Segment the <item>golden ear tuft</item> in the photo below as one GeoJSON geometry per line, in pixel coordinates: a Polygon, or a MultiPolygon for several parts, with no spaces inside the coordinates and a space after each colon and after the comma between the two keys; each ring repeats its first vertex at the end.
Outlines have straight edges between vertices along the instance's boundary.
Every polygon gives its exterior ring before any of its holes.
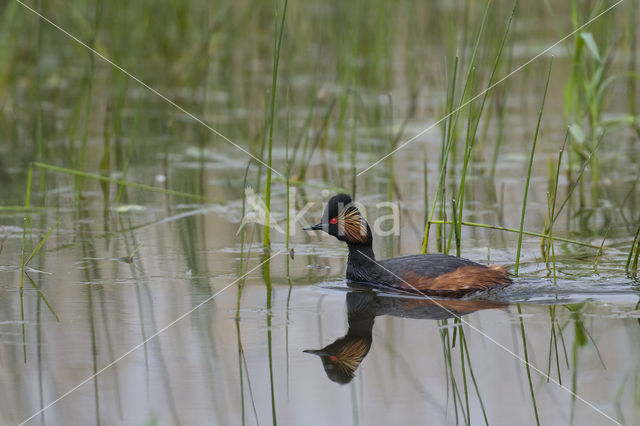
{"type": "Polygon", "coordinates": [[[358,211],[354,206],[341,213],[341,219],[339,222],[341,225],[341,229],[344,234],[349,240],[364,243],[366,243],[368,235],[367,234],[367,228],[366,223],[358,211]]]}

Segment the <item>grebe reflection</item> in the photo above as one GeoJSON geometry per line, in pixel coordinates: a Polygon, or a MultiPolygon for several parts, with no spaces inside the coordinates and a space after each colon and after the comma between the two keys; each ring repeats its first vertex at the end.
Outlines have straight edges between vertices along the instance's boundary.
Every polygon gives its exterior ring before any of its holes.
{"type": "Polygon", "coordinates": [[[393,297],[367,292],[351,291],[346,296],[348,319],[348,329],[347,334],[321,349],[317,350],[305,350],[304,352],[319,356],[327,375],[332,381],[342,384],[348,383],[353,379],[356,370],[370,350],[372,342],[372,330],[376,316],[385,315],[417,319],[428,319],[441,320],[461,316],[478,310],[502,308],[508,305],[504,303],[485,300],[441,300],[400,297],[393,297]]]}

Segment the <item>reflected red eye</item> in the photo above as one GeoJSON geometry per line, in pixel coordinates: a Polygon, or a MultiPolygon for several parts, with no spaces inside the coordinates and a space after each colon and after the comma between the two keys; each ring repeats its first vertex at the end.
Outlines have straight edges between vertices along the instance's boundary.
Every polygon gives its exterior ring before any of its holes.
{"type": "Polygon", "coordinates": [[[334,217],[335,218],[331,218],[330,220],[330,224],[337,224],[338,220],[338,219],[334,217]]]}

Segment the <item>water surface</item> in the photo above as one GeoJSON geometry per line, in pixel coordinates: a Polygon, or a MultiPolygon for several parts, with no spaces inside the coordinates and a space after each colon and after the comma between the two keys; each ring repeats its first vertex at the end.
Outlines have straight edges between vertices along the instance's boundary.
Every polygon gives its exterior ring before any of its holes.
{"type": "MultiPolygon", "coordinates": [[[[274,228],[269,263],[262,248],[263,225],[242,218],[252,210],[246,192],[265,195],[266,169],[221,138],[15,2],[1,6],[0,123],[0,355],[0,423],[54,425],[77,424],[500,424],[638,424],[639,416],[640,292],[625,266],[638,224],[638,135],[632,124],[603,125],[604,121],[633,115],[638,104],[628,70],[637,70],[633,48],[637,2],[628,1],[588,28],[603,56],[610,55],[606,76],[618,75],[605,88],[598,118],[604,136],[590,131],[589,113],[566,101],[576,46],[572,37],[489,92],[466,177],[463,220],[519,228],[527,166],[550,58],[555,57],[533,165],[524,229],[543,232],[558,157],[567,125],[580,123],[586,136],[566,146],[558,184],[558,207],[568,197],[553,228],[553,235],[585,244],[557,241],[554,245],[555,262],[545,262],[538,237],[524,236],[518,276],[511,287],[472,296],[462,302],[434,301],[349,288],[344,281],[347,247],[330,236],[304,233],[301,222],[292,224],[290,240],[274,228]],[[309,352],[335,343],[355,342],[347,374],[327,372],[320,357],[309,352]],[[32,164],[36,161],[197,196],[176,195],[78,177],[32,164]],[[41,250],[22,268],[23,262],[59,219],[41,250]]],[[[386,200],[396,204],[401,218],[397,235],[376,234],[373,245],[379,258],[418,253],[439,177],[444,127],[442,123],[359,177],[361,171],[444,116],[455,53],[459,55],[459,77],[467,72],[484,7],[479,3],[358,2],[351,6],[337,2],[289,3],[281,58],[273,150],[273,169],[291,177],[291,207],[313,223],[320,216],[324,202],[338,190],[355,193],[371,223],[390,212],[386,200]]],[[[158,4],[74,3],[62,10],[45,3],[40,12],[259,158],[266,161],[273,46],[273,4],[165,1],[158,4]]],[[[571,7],[532,2],[520,5],[498,74],[503,76],[573,30],[571,7]]],[[[519,235],[494,229],[462,227],[461,256],[514,269],[519,235]]],[[[499,1],[491,6],[470,94],[484,89],[513,3],[499,1]]],[[[459,194],[469,110],[463,108],[446,177],[444,212],[451,219],[451,200],[459,194]]],[[[273,173],[272,214],[281,230],[286,230],[287,190],[284,179],[273,173]]],[[[455,252],[455,240],[433,226],[427,250],[455,252]]],[[[580,5],[577,13],[582,23],[601,10],[580,5]]]]}

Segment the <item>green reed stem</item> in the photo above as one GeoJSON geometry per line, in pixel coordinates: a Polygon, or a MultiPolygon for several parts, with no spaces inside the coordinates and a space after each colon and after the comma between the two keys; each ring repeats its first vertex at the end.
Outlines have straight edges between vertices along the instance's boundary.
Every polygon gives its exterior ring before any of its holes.
{"type": "Polygon", "coordinates": [[[23,212],[40,211],[44,211],[52,208],[47,207],[42,207],[32,206],[26,207],[21,205],[19,206],[0,206],[0,212],[23,212]]]}
{"type": "Polygon", "coordinates": [[[549,63],[547,78],[544,91],[535,132],[529,160],[528,169],[525,185],[523,201],[520,224],[520,229],[517,246],[515,267],[514,270],[514,275],[518,276],[520,257],[523,235],[523,229],[527,203],[528,193],[532,169],[533,162],[538,135],[548,88],[553,61],[553,56],[549,63]]]}
{"type": "Polygon", "coordinates": [[[350,139],[351,171],[351,177],[352,181],[351,192],[352,197],[356,198],[357,194],[357,165],[356,167],[357,159],[357,130],[358,120],[356,112],[357,112],[357,93],[352,98],[352,105],[353,113],[351,133],[350,139]]]}
{"type": "Polygon", "coordinates": [[[57,322],[61,322],[59,317],[43,293],[40,288],[35,282],[29,275],[29,274],[25,272],[25,274],[28,279],[33,287],[35,288],[38,295],[41,300],[43,300],[46,305],[52,314],[55,318],[57,322]]]}
{"type": "Polygon", "coordinates": [[[315,138],[312,145],[308,149],[306,142],[303,151],[303,163],[301,166],[300,171],[298,176],[300,180],[304,180],[314,154],[320,144],[325,136],[332,113],[337,104],[337,100],[335,98],[325,113],[321,127],[316,132],[315,138]]]}
{"type": "MultiPolygon", "coordinates": [[[[452,202],[453,224],[453,228],[455,236],[456,248],[456,256],[461,257],[461,225],[458,219],[457,211],[456,207],[457,207],[455,199],[452,202]]],[[[447,247],[447,252],[449,252],[449,247],[447,247]]]]}
{"type": "Polygon", "coordinates": [[[520,304],[517,304],[517,308],[520,324],[521,333],[523,345],[523,349],[526,368],[530,392],[531,396],[536,420],[536,424],[539,426],[540,422],[537,407],[530,369],[525,330],[521,307],[520,304]]]}
{"type": "MultiPolygon", "coordinates": [[[[572,364],[573,364],[571,380],[571,403],[570,420],[570,424],[574,424],[575,409],[576,401],[576,394],[578,390],[577,380],[578,372],[579,355],[578,350],[580,345],[578,337],[574,337],[574,341],[572,347],[572,364]]],[[[576,324],[576,330],[578,327],[577,322],[576,324]]]]}
{"type": "Polygon", "coordinates": [[[29,263],[32,259],[32,258],[36,256],[47,240],[48,239],[52,232],[60,222],[61,218],[59,218],[49,230],[45,235],[43,238],[32,252],[24,263],[25,265],[29,263]]]}
{"type": "Polygon", "coordinates": [[[550,196],[551,200],[551,205],[547,217],[548,222],[544,233],[548,234],[548,238],[542,238],[541,243],[544,247],[546,244],[546,249],[544,250],[545,256],[545,262],[548,264],[550,253],[552,257],[553,271],[553,276],[554,284],[557,284],[557,276],[555,256],[555,250],[553,244],[553,229],[557,196],[558,185],[563,154],[570,134],[569,130],[567,128],[562,148],[559,153],[554,178],[554,186],[550,196]]]}
{"type": "MultiPolygon", "coordinates": [[[[455,124],[454,115],[454,101],[458,70],[459,66],[459,58],[456,54],[455,59],[453,73],[450,85],[450,93],[447,100],[446,109],[449,116],[445,122],[445,127],[443,130],[443,138],[441,146],[440,166],[438,183],[432,206],[430,220],[435,212],[436,203],[440,198],[440,207],[439,211],[440,219],[446,219],[445,198],[445,194],[446,190],[445,185],[448,161],[448,157],[454,146],[454,134],[455,124]]],[[[444,245],[444,237],[446,233],[446,226],[439,226],[437,234],[437,247],[440,251],[445,250],[444,245]]],[[[423,252],[426,252],[426,244],[423,243],[423,252]]],[[[426,236],[424,241],[428,241],[428,236],[426,236]]]]}
{"type": "Polygon", "coordinates": [[[598,273],[597,266],[598,266],[598,262],[600,257],[603,252],[604,242],[605,244],[606,239],[611,228],[612,227],[608,226],[604,234],[602,241],[600,245],[600,248],[596,254],[594,261],[594,267],[595,273],[598,273]]]}
{"type": "Polygon", "coordinates": [[[213,198],[194,194],[146,185],[130,181],[108,177],[82,171],[38,162],[34,162],[33,165],[39,168],[46,169],[58,172],[92,179],[100,181],[112,183],[152,192],[161,193],[167,195],[171,195],[184,198],[213,203],[225,204],[227,202],[213,198]]]}
{"type": "Polygon", "coordinates": [[[27,177],[27,183],[25,201],[25,208],[29,208],[30,206],[31,194],[32,181],[33,171],[32,165],[29,165],[27,177]]]}
{"type": "MultiPolygon", "coordinates": [[[[451,387],[452,398],[454,406],[454,410],[456,417],[456,425],[458,422],[458,404],[462,405],[462,399],[455,377],[453,370],[453,365],[451,351],[455,343],[452,343],[449,332],[448,325],[448,321],[445,319],[440,322],[440,335],[442,344],[445,366],[445,372],[447,379],[447,388],[451,387]]],[[[467,419],[465,410],[461,409],[464,423],[469,425],[469,420],[467,419]]],[[[457,329],[457,325],[454,331],[457,329]]]]}
{"type": "Polygon", "coordinates": [[[25,217],[23,231],[21,253],[21,269],[19,289],[19,293],[21,316],[22,341],[23,345],[23,360],[26,364],[26,334],[25,323],[24,300],[24,291],[23,293],[26,261],[25,262],[26,246],[26,240],[27,228],[30,221],[29,217],[25,217]]]}
{"type": "MultiPolygon", "coordinates": [[[[437,201],[440,199],[441,203],[440,213],[441,219],[445,219],[445,190],[444,186],[449,154],[454,146],[455,138],[455,130],[460,113],[460,111],[453,108],[453,103],[459,58],[456,54],[453,70],[453,74],[450,86],[449,96],[447,102],[447,111],[448,117],[445,121],[445,128],[443,132],[443,136],[439,179],[430,215],[429,220],[425,225],[425,230],[422,248],[422,253],[426,253],[429,233],[429,223],[433,217],[437,201]]],[[[482,20],[479,28],[466,75],[464,85],[459,100],[458,105],[463,105],[475,68],[474,63],[485,27],[491,2],[492,1],[488,1],[485,7],[482,20]]],[[[438,227],[439,233],[444,239],[446,233],[444,227],[438,227]]],[[[442,248],[444,251],[446,242],[443,239],[442,248]]]]}
{"type": "Polygon", "coordinates": [[[463,387],[465,398],[466,418],[470,420],[470,412],[469,397],[468,384],[466,370],[464,349],[464,345],[461,341],[464,339],[464,335],[460,318],[459,317],[454,319],[454,323],[457,323],[460,336],[460,360],[461,370],[463,382],[463,387]]]}
{"type": "MultiPolygon", "coordinates": [[[[266,285],[266,310],[267,314],[266,318],[267,332],[267,343],[270,386],[270,396],[271,404],[272,422],[273,426],[277,425],[276,403],[275,398],[275,388],[273,366],[272,334],[272,287],[270,273],[270,259],[267,259],[263,266],[263,275],[266,285]]],[[[265,252],[264,257],[270,256],[268,252],[265,252]]]]}
{"type": "MultiPolygon", "coordinates": [[[[93,52],[89,52],[89,69],[86,77],[87,91],[87,95],[85,107],[85,118],[82,139],[81,156],[79,164],[79,168],[84,168],[86,150],[88,139],[90,118],[92,107],[94,75],[95,73],[95,56],[93,52]]],[[[94,8],[94,16],[92,28],[93,32],[89,41],[89,45],[91,49],[95,48],[97,36],[100,28],[101,18],[104,16],[103,11],[103,5],[101,0],[96,0],[94,8]]]]}
{"type": "MultiPolygon", "coordinates": [[[[238,265],[238,277],[241,278],[244,273],[245,250],[246,238],[246,227],[242,227],[240,230],[239,242],[240,246],[240,255],[238,265]]],[[[240,279],[237,286],[237,297],[235,317],[236,322],[239,323],[240,319],[240,312],[242,295],[244,287],[244,279],[240,279]]],[[[249,160],[246,167],[243,180],[243,188],[247,188],[247,183],[248,175],[252,160],[249,160]]],[[[242,196],[242,206],[241,217],[245,217],[246,213],[246,197],[242,196]]],[[[239,336],[239,329],[238,334],[239,336]]]]}
{"type": "Polygon", "coordinates": [[[479,387],[474,374],[470,355],[469,350],[464,332],[461,326],[460,331],[461,351],[464,351],[467,360],[467,364],[471,379],[482,411],[484,420],[486,425],[489,425],[487,414],[485,408],[480,392],[479,387]]]}
{"type": "MultiPolygon", "coordinates": [[[[284,0],[284,3],[279,31],[278,30],[277,21],[275,25],[275,33],[276,43],[274,43],[274,60],[271,91],[270,114],[270,122],[269,133],[267,171],[265,197],[265,202],[267,214],[270,215],[271,207],[272,154],[274,125],[275,121],[275,105],[277,85],[277,81],[281,44],[283,36],[287,6],[288,1],[284,0]]],[[[270,222],[264,225],[264,233],[263,246],[266,251],[270,248],[270,222]]],[[[277,17],[277,5],[275,12],[277,17]]]]}
{"type": "Polygon", "coordinates": [[[587,166],[591,163],[591,159],[594,154],[598,148],[600,143],[603,139],[601,134],[598,140],[593,149],[589,154],[588,158],[586,158],[581,167],[577,177],[573,183],[568,190],[567,195],[555,214],[552,223],[556,221],[559,216],[567,203],[571,197],[575,189],[578,185],[585,171],[587,166]]]}
{"type": "MultiPolygon", "coordinates": [[[[126,180],[129,167],[132,156],[134,144],[133,141],[129,141],[127,148],[127,153],[122,166],[122,179],[126,180]]],[[[143,110],[142,104],[135,109],[139,112],[134,117],[132,126],[131,131],[132,134],[137,135],[139,132],[140,115],[141,115],[139,111],[143,110]]],[[[118,190],[115,202],[115,204],[120,204],[124,194],[125,187],[121,185],[118,185],[118,190]]],[[[118,141],[117,137],[115,141],[118,141]]],[[[119,158],[116,158],[117,161],[119,158]]]]}
{"type": "MultiPolygon", "coordinates": [[[[449,96],[448,94],[446,109],[448,117],[445,121],[445,128],[443,134],[439,176],[435,194],[430,211],[429,217],[425,224],[425,229],[421,252],[426,253],[430,227],[430,223],[434,223],[433,218],[438,200],[441,199],[444,204],[444,194],[440,195],[444,190],[444,183],[446,172],[446,167],[453,138],[449,134],[451,128],[453,105],[459,58],[456,56],[454,61],[453,74],[449,84],[449,96]]],[[[444,220],[445,216],[441,210],[441,219],[444,220]]],[[[443,235],[445,230],[440,228],[443,235]]],[[[426,168],[425,164],[425,173],[427,173],[426,168]]]]}
{"type": "MultiPolygon", "coordinates": [[[[290,241],[290,232],[291,228],[290,224],[291,216],[291,187],[290,183],[291,179],[291,165],[289,155],[289,140],[290,118],[289,112],[290,110],[290,101],[289,94],[287,94],[287,116],[285,144],[285,156],[286,172],[285,176],[286,180],[286,230],[285,228],[286,236],[286,247],[289,251],[290,241]]],[[[295,199],[294,202],[295,205],[295,199]]]]}
{"type": "Polygon", "coordinates": [[[290,348],[289,343],[289,325],[291,324],[290,320],[291,306],[291,299],[293,286],[291,278],[291,263],[293,250],[286,255],[286,273],[288,288],[286,303],[285,330],[285,348],[286,370],[286,384],[287,398],[289,398],[290,366],[290,359],[289,352],[290,348]]]}
{"type": "Polygon", "coordinates": [[[3,233],[2,239],[0,241],[0,254],[1,254],[4,248],[5,243],[8,237],[8,234],[5,226],[1,226],[0,229],[2,229],[3,233]]]}
{"type": "Polygon", "coordinates": [[[640,222],[635,234],[627,259],[625,266],[625,271],[629,274],[632,270],[634,274],[637,273],[639,257],[640,257],[640,222]]]}
{"type": "MultiPolygon", "coordinates": [[[[35,40],[36,40],[36,59],[35,98],[37,103],[36,110],[35,131],[35,135],[37,150],[37,160],[43,160],[45,155],[45,146],[43,140],[43,113],[42,90],[44,73],[42,64],[44,55],[43,52],[43,36],[44,32],[42,28],[43,24],[43,20],[39,19],[37,21],[35,40]]],[[[42,6],[42,2],[36,2],[38,13],[43,13],[42,6]]],[[[44,182],[43,176],[40,176],[41,185],[45,183],[44,182]]],[[[44,193],[44,184],[40,190],[44,193]]],[[[29,169],[31,172],[31,164],[29,169]]]]}
{"type": "Polygon", "coordinates": [[[241,410],[241,424],[244,425],[246,420],[245,419],[246,415],[245,410],[244,383],[243,357],[243,352],[241,336],[240,331],[240,321],[235,321],[236,334],[238,349],[238,369],[240,385],[239,387],[241,410]]]}
{"type": "Polygon", "coordinates": [[[387,95],[389,103],[388,109],[389,111],[388,127],[389,129],[388,134],[390,141],[390,150],[391,154],[388,159],[388,176],[387,199],[390,203],[393,201],[394,173],[394,157],[393,153],[396,145],[395,141],[396,139],[393,133],[393,97],[389,92],[387,95]]]}
{"type": "MultiPolygon", "coordinates": [[[[464,196],[467,171],[479,124],[486,102],[489,93],[489,89],[492,85],[498,66],[502,57],[502,53],[508,37],[510,28],[517,6],[517,0],[516,0],[510,15],[494,62],[480,106],[474,118],[472,118],[472,104],[469,105],[469,127],[467,131],[465,146],[464,160],[459,189],[457,206],[459,210],[458,217],[462,220],[463,216],[464,196]]],[[[456,233],[461,234],[461,224],[458,222],[456,233]]],[[[457,253],[461,250],[457,247],[457,253]]]]}
{"type": "MultiPolygon", "coordinates": [[[[499,230],[509,232],[517,233],[521,233],[524,235],[545,238],[549,237],[544,234],[511,228],[499,226],[478,223],[465,221],[462,221],[461,224],[465,226],[476,227],[482,228],[499,230]]],[[[570,239],[559,237],[552,237],[552,240],[564,242],[592,248],[596,249],[600,249],[600,245],[596,245],[588,243],[570,239]]],[[[441,223],[449,224],[454,223],[450,220],[443,221],[434,219],[428,222],[428,224],[443,224],[441,223]]]]}
{"type": "MultiPolygon", "coordinates": [[[[558,334],[562,334],[562,331],[557,323],[556,310],[556,306],[554,305],[549,307],[551,322],[550,342],[549,351],[549,356],[548,363],[549,361],[547,376],[550,377],[551,371],[551,366],[552,346],[553,348],[553,352],[555,355],[555,361],[558,377],[558,381],[561,386],[562,384],[562,379],[561,375],[559,355],[558,346],[558,334]]],[[[546,380],[549,382],[549,379],[546,380]]]]}

